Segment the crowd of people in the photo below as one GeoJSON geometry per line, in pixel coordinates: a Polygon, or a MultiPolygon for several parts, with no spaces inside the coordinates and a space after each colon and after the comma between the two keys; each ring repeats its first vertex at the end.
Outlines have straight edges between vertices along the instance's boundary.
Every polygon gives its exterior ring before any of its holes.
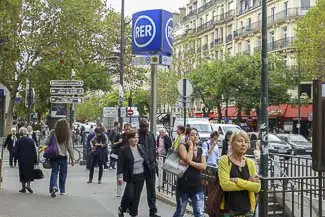
{"type": "MultiPolygon", "coordinates": [[[[114,128],[108,131],[102,124],[98,124],[88,136],[85,141],[87,157],[87,169],[89,169],[89,175],[88,184],[93,183],[94,175],[94,168],[98,166],[98,184],[102,184],[103,168],[116,169],[116,196],[122,198],[118,210],[118,216],[123,217],[127,212],[134,217],[138,215],[138,208],[143,187],[146,185],[147,200],[150,217],[159,217],[156,202],[156,177],[158,173],[157,156],[165,156],[172,151],[177,152],[180,158],[179,164],[188,166],[183,176],[177,179],[176,188],[176,210],[172,217],[180,217],[184,216],[188,202],[191,201],[194,217],[203,217],[205,212],[205,193],[202,184],[202,172],[207,170],[218,178],[221,187],[224,192],[219,209],[222,216],[252,216],[256,207],[256,195],[260,189],[260,181],[257,175],[254,162],[250,159],[245,157],[250,139],[244,131],[235,133],[227,132],[222,145],[222,150],[219,154],[218,140],[219,136],[217,131],[212,132],[209,140],[200,145],[199,131],[194,128],[181,126],[177,126],[177,136],[174,141],[169,137],[165,129],[161,128],[157,137],[149,130],[149,122],[145,119],[140,121],[139,130],[135,130],[129,123],[125,124],[122,131],[119,122],[114,122],[114,128]],[[107,146],[111,147],[110,154],[107,146]]],[[[9,163],[11,167],[15,167],[18,160],[19,176],[22,188],[19,192],[24,193],[28,192],[33,193],[30,183],[34,180],[33,174],[34,166],[38,163],[37,150],[38,143],[37,138],[31,126],[23,127],[17,132],[16,126],[12,128],[5,141],[4,147],[9,150],[9,163]]],[[[46,143],[49,147],[55,144],[56,150],[56,156],[50,159],[51,171],[49,190],[51,197],[55,197],[58,190],[62,196],[66,193],[65,184],[68,170],[67,163],[68,155],[73,166],[74,160],[72,141],[72,132],[68,122],[63,119],[57,121],[53,130],[49,131],[46,143]]],[[[167,173],[163,172],[163,180],[167,173]]]]}

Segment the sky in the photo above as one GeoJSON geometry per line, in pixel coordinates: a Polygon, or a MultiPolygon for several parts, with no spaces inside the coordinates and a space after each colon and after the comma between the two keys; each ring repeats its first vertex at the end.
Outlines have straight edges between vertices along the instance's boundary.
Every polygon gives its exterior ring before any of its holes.
{"type": "MultiPolygon", "coordinates": [[[[152,9],[163,9],[172,12],[179,12],[178,8],[181,7],[185,7],[189,0],[125,0],[125,12],[126,16],[132,16],[133,13],[140,11],[152,9]]],[[[121,0],[108,0],[114,9],[118,11],[118,13],[121,9],[121,0]]]]}

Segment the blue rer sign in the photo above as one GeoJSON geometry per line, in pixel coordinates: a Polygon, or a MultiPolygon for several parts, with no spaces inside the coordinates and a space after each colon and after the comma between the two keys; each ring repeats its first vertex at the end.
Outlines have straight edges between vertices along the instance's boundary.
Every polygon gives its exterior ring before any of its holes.
{"type": "Polygon", "coordinates": [[[133,14],[132,19],[132,54],[159,54],[168,56],[172,56],[173,46],[173,39],[172,35],[173,29],[173,18],[172,13],[168,12],[164,10],[146,10],[148,11],[143,11],[133,14]]]}

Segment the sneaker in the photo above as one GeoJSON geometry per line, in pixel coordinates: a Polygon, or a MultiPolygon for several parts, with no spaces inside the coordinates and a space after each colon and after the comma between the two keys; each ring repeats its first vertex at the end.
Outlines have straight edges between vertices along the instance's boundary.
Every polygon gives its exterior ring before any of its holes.
{"type": "Polygon", "coordinates": [[[118,217],[124,217],[124,214],[120,206],[118,209],[118,217]]]}
{"type": "Polygon", "coordinates": [[[114,167],[109,167],[109,170],[112,170],[113,168],[114,167]]]}
{"type": "Polygon", "coordinates": [[[102,170],[106,172],[108,170],[106,168],[102,170]]]}
{"type": "Polygon", "coordinates": [[[98,180],[98,184],[102,184],[101,180],[98,180]]]}
{"type": "Polygon", "coordinates": [[[53,187],[55,188],[52,188],[51,195],[52,198],[56,197],[56,192],[58,191],[57,188],[53,187]]]}
{"type": "Polygon", "coordinates": [[[151,214],[150,217],[162,217],[156,214],[151,214]]]}
{"type": "Polygon", "coordinates": [[[90,180],[87,182],[88,184],[92,183],[92,180],[90,180]]]}
{"type": "Polygon", "coordinates": [[[119,194],[114,195],[117,197],[121,197],[121,195],[119,194]]]}
{"type": "Polygon", "coordinates": [[[26,193],[26,189],[22,189],[18,191],[21,193],[26,193]]]}
{"type": "Polygon", "coordinates": [[[66,195],[66,193],[65,192],[61,192],[60,195],[66,195]]]}

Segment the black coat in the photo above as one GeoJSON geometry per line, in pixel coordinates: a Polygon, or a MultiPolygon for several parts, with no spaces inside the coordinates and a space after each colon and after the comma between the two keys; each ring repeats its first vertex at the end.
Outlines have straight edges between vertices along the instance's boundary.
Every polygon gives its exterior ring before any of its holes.
{"type": "Polygon", "coordinates": [[[92,149],[92,154],[93,156],[96,155],[98,160],[102,162],[102,163],[107,162],[107,151],[108,140],[107,136],[103,133],[98,137],[96,137],[96,136],[91,139],[90,144],[93,148],[92,149]],[[92,146],[96,143],[100,143],[104,145],[103,147],[98,146],[96,147],[92,146]]]}
{"type": "Polygon", "coordinates": [[[114,142],[112,142],[111,147],[111,153],[118,155],[119,153],[120,148],[127,144],[127,138],[125,133],[121,134],[117,134],[117,136],[115,138],[114,142]],[[121,138],[122,140],[122,142],[117,144],[112,144],[119,141],[121,138]]]}
{"type": "Polygon", "coordinates": [[[222,150],[221,157],[223,155],[227,155],[228,151],[228,143],[224,138],[222,145],[222,150]]]}
{"type": "Polygon", "coordinates": [[[34,131],[32,134],[32,139],[34,140],[37,147],[39,146],[37,139],[36,133],[34,131]]]}
{"type": "MultiPolygon", "coordinates": [[[[170,148],[172,147],[172,143],[171,138],[167,135],[166,135],[162,138],[164,138],[164,144],[165,152],[167,153],[170,148]]],[[[156,141],[157,147],[158,149],[159,147],[159,140],[160,136],[158,136],[156,141]]]]}
{"type": "Polygon", "coordinates": [[[14,156],[17,158],[19,167],[19,173],[20,181],[23,182],[33,181],[34,179],[34,166],[37,162],[37,157],[36,150],[34,142],[34,140],[26,136],[24,136],[17,141],[14,150],[14,156]]]}
{"type": "MultiPolygon", "coordinates": [[[[129,182],[132,180],[134,161],[134,159],[130,145],[126,145],[121,148],[120,149],[118,160],[117,171],[117,175],[123,174],[123,179],[125,182],[129,182]]],[[[144,161],[144,166],[145,176],[150,175],[154,173],[149,165],[149,162],[147,157],[142,146],[143,145],[138,144],[138,149],[141,156],[143,157],[144,161]]]]}
{"type": "Polygon", "coordinates": [[[156,145],[155,137],[152,132],[148,132],[145,134],[141,134],[139,131],[139,144],[142,144],[147,157],[148,157],[149,162],[151,166],[157,166],[156,159],[156,150],[157,152],[156,145]]]}
{"type": "MultiPolygon", "coordinates": [[[[13,149],[13,145],[14,141],[12,139],[12,134],[9,134],[6,138],[4,145],[4,148],[7,148],[10,153],[13,149]]],[[[16,144],[20,137],[17,133],[16,135],[16,144]]]]}

